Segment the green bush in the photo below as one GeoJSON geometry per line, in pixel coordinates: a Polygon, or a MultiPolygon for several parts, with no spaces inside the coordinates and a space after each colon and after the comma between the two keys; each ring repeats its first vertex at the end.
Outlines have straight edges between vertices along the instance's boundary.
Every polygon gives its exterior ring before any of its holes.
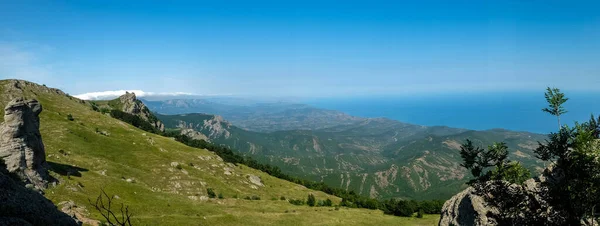
{"type": "Polygon", "coordinates": [[[296,205],[300,206],[305,204],[305,201],[303,200],[297,199],[299,200],[292,199],[291,198],[288,202],[294,205],[296,205]]]}
{"type": "Polygon", "coordinates": [[[316,199],[314,195],[313,194],[309,194],[308,196],[307,203],[306,201],[307,205],[308,205],[312,207],[316,205],[316,199]]]}
{"type": "Polygon", "coordinates": [[[281,200],[285,201],[287,199],[283,196],[281,196],[280,199],[281,200]]]}
{"type": "Polygon", "coordinates": [[[209,198],[215,198],[216,196],[216,194],[212,188],[207,188],[207,193],[209,198]]]}
{"type": "Polygon", "coordinates": [[[252,195],[252,200],[260,200],[262,199],[258,196],[254,195],[253,197],[252,195]]]}
{"type": "Polygon", "coordinates": [[[424,214],[424,213],[423,209],[420,209],[417,214],[417,218],[423,218],[424,214]]]}
{"type": "Polygon", "coordinates": [[[224,197],[222,193],[219,193],[218,196],[219,199],[224,199],[224,197]]]}
{"type": "Polygon", "coordinates": [[[100,112],[103,114],[105,114],[110,113],[110,109],[103,107],[104,108],[100,108],[100,112]]]}
{"type": "Polygon", "coordinates": [[[333,205],[332,200],[328,199],[327,198],[324,202],[324,206],[328,206],[329,207],[333,205]]]}
{"type": "Polygon", "coordinates": [[[67,116],[67,120],[72,121],[74,121],[74,116],[73,118],[72,114],[68,114],[67,116]]]}

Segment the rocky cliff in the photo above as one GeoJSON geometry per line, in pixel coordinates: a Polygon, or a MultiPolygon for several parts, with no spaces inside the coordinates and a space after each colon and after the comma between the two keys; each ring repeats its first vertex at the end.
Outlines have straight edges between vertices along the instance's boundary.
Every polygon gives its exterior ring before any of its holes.
{"type": "Polygon", "coordinates": [[[48,182],[51,178],[48,173],[44,147],[39,129],[39,114],[43,110],[37,100],[24,100],[19,98],[9,102],[4,111],[4,122],[0,126],[0,225],[79,225],[76,221],[66,214],[59,211],[54,204],[41,195],[39,191],[47,187],[48,182]]]}
{"type": "Polygon", "coordinates": [[[137,99],[136,95],[132,91],[132,93],[127,92],[118,98],[121,111],[134,115],[138,116],[145,120],[149,122],[157,129],[164,132],[164,127],[163,123],[156,118],[149,109],[145,106],[143,102],[137,99]]]}
{"type": "Polygon", "coordinates": [[[36,189],[46,189],[49,178],[44,147],[39,129],[39,115],[43,109],[37,100],[24,100],[19,98],[10,101],[4,110],[4,122],[0,126],[0,158],[5,162],[7,171],[18,176],[24,183],[33,185],[36,189]]]}

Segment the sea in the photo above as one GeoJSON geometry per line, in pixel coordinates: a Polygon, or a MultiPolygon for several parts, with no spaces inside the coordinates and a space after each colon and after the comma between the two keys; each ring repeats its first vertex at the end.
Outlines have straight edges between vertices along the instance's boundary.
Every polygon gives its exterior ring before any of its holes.
{"type": "MultiPolygon", "coordinates": [[[[303,101],[307,104],[320,108],[336,110],[355,116],[366,117],[383,117],[408,123],[429,126],[445,126],[477,130],[484,130],[501,128],[511,130],[545,134],[557,131],[558,125],[556,117],[540,110],[548,106],[543,94],[539,92],[494,92],[492,93],[474,93],[401,96],[369,96],[351,97],[317,98],[303,101]]],[[[588,121],[593,113],[597,119],[600,114],[600,92],[566,92],[566,96],[570,99],[563,105],[568,112],[560,117],[561,124],[572,126],[577,122],[588,121]]]]}

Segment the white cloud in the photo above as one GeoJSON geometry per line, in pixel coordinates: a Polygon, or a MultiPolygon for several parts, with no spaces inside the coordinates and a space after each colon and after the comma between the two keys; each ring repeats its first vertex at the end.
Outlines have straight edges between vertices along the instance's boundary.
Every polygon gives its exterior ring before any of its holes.
{"type": "Polygon", "coordinates": [[[77,95],[74,95],[74,97],[85,100],[102,100],[113,99],[119,97],[127,92],[131,92],[135,93],[137,97],[150,97],[159,96],[163,97],[167,96],[171,97],[180,96],[185,96],[196,95],[192,93],[178,92],[147,92],[140,90],[116,90],[114,91],[109,91],[95,92],[85,93],[77,95]]]}

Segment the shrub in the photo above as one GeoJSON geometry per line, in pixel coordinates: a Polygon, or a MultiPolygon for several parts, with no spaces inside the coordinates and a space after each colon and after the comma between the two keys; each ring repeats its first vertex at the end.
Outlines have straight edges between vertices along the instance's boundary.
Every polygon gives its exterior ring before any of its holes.
{"type": "Polygon", "coordinates": [[[73,118],[72,114],[68,114],[67,116],[67,120],[72,121],[74,121],[74,116],[73,118]]]}
{"type": "Polygon", "coordinates": [[[327,198],[324,202],[324,206],[328,206],[329,207],[333,205],[332,200],[328,199],[327,198]]]}
{"type": "Polygon", "coordinates": [[[252,195],[252,200],[260,200],[262,199],[258,196],[254,195],[253,197],[252,195]]]}
{"type": "Polygon", "coordinates": [[[281,195],[280,200],[284,200],[283,201],[287,199],[283,196],[282,197],[281,195]]]}
{"type": "Polygon", "coordinates": [[[219,199],[224,199],[224,197],[222,193],[219,193],[218,196],[219,199]]]}
{"type": "Polygon", "coordinates": [[[316,199],[314,195],[313,194],[309,194],[308,196],[307,203],[306,201],[307,205],[308,205],[312,207],[316,205],[316,199]]]}
{"type": "Polygon", "coordinates": [[[215,198],[216,196],[216,194],[212,188],[207,188],[207,194],[209,198],[215,198]]]}
{"type": "Polygon", "coordinates": [[[248,200],[252,200],[250,196],[247,196],[243,199],[248,200]]]}
{"type": "Polygon", "coordinates": [[[305,201],[303,200],[297,199],[299,200],[292,199],[291,198],[288,202],[294,205],[296,205],[300,206],[305,204],[305,201]]]}
{"type": "Polygon", "coordinates": [[[417,218],[423,218],[424,214],[424,213],[423,209],[420,209],[417,214],[417,218]]]}
{"type": "Polygon", "coordinates": [[[182,164],[178,164],[175,168],[179,170],[182,170],[184,168],[180,165],[182,164]]]}
{"type": "Polygon", "coordinates": [[[104,108],[100,108],[100,112],[103,114],[105,114],[110,113],[110,109],[103,107],[104,108]]]}

